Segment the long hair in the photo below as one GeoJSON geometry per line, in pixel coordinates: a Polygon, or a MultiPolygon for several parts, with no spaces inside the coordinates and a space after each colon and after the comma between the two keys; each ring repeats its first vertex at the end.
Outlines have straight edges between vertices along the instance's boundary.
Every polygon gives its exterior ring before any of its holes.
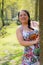
{"type": "MultiPolygon", "coordinates": [[[[33,30],[35,29],[31,28],[31,24],[30,15],[28,11],[26,10],[21,10],[25,12],[26,12],[27,15],[29,19],[28,20],[28,28],[32,29],[33,30]]],[[[19,17],[20,11],[19,13],[18,11],[18,19],[19,17]]]]}

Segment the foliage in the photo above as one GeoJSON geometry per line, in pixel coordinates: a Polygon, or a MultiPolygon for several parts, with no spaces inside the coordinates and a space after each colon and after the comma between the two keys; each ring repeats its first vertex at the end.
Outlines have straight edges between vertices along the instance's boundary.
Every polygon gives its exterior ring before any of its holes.
{"type": "Polygon", "coordinates": [[[4,35],[3,34],[0,38],[0,44],[1,42],[0,47],[0,64],[3,65],[19,65],[21,63],[21,59],[23,52],[23,48],[19,43],[16,37],[16,30],[18,26],[14,23],[16,22],[12,22],[9,26],[2,27],[4,28],[1,30],[4,35]],[[3,31],[7,33],[5,35],[3,32],[3,31]],[[4,37],[3,38],[3,36],[4,36],[4,37]],[[20,61],[20,62],[19,63],[19,61],[20,61]]]}
{"type": "MultiPolygon", "coordinates": [[[[16,30],[18,26],[14,23],[17,23],[18,25],[21,23],[17,22],[19,20],[16,19],[18,12],[19,11],[23,9],[27,9],[25,10],[29,11],[31,19],[34,20],[35,20],[35,6],[36,0],[31,1],[33,0],[0,0],[0,65],[19,65],[21,63],[21,59],[23,52],[24,47],[21,46],[18,41],[16,37],[16,30]],[[4,10],[3,8],[4,22],[5,26],[1,29],[1,28],[3,24],[2,20],[1,19],[1,15],[2,5],[2,1],[4,1],[4,10]],[[9,26],[7,26],[8,24],[9,26]],[[9,24],[10,24],[11,25],[9,25],[9,24]]],[[[37,15],[37,17],[38,17],[38,16],[37,15]]]]}
{"type": "MultiPolygon", "coordinates": [[[[4,22],[6,20],[6,23],[8,20],[13,20],[13,18],[17,17],[18,11],[22,10],[22,9],[26,9],[27,11],[29,11],[30,14],[31,20],[35,20],[36,19],[36,20],[39,20],[39,14],[38,13],[40,12],[35,10],[39,10],[39,8],[38,8],[39,6],[36,5],[37,2],[39,2],[39,1],[33,0],[33,1],[32,0],[23,0],[21,1],[21,0],[13,0],[13,1],[12,0],[4,0],[4,22]],[[36,14],[35,12],[37,12],[36,14]],[[36,17],[37,16],[37,17],[36,17]],[[37,19],[36,18],[37,18],[37,19]]],[[[0,12],[1,12],[1,9],[2,9],[2,0],[0,0],[0,12]]],[[[0,13],[1,14],[1,13],[0,13]]]]}

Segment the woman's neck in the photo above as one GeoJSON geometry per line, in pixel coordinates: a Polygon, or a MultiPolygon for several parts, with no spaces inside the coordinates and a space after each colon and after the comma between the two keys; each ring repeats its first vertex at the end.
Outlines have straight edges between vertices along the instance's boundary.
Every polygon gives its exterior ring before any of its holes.
{"type": "Polygon", "coordinates": [[[22,24],[22,28],[25,30],[29,30],[28,25],[29,24],[22,24]]]}
{"type": "Polygon", "coordinates": [[[28,27],[28,24],[22,24],[23,27],[26,28],[28,27]]]}
{"type": "Polygon", "coordinates": [[[29,30],[35,30],[33,28],[29,29],[31,28],[28,28],[28,24],[22,24],[22,27],[23,29],[28,31],[29,30]]]}

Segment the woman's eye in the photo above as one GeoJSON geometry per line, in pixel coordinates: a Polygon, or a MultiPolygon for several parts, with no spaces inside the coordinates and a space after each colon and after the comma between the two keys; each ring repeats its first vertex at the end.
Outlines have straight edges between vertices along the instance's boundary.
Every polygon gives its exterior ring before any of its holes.
{"type": "Polygon", "coordinates": [[[26,14],[22,14],[24,15],[19,15],[19,17],[26,16],[26,14]]]}
{"type": "Polygon", "coordinates": [[[26,14],[23,15],[26,16],[26,14]]]}
{"type": "Polygon", "coordinates": [[[19,16],[22,17],[22,15],[19,16]]]}

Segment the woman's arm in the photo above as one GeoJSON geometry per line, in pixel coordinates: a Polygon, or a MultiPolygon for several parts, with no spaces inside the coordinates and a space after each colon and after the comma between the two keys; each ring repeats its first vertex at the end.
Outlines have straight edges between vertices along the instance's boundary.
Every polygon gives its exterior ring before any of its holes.
{"type": "Polygon", "coordinates": [[[38,41],[38,37],[36,40],[32,41],[25,41],[23,38],[22,34],[20,30],[20,28],[18,28],[16,32],[17,37],[19,42],[22,46],[30,46],[37,43],[38,41]]]}

